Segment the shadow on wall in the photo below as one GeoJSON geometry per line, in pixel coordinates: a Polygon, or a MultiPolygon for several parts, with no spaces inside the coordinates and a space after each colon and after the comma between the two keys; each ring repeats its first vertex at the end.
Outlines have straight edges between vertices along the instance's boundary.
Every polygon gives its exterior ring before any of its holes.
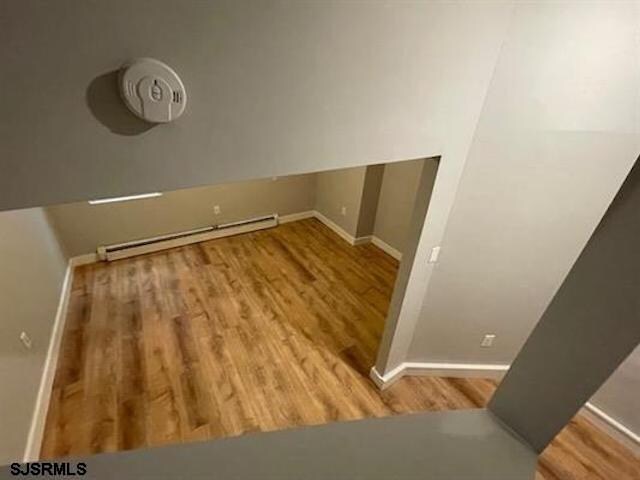
{"type": "Polygon", "coordinates": [[[134,116],[127,108],[121,100],[118,88],[118,71],[113,71],[101,75],[92,80],[86,91],[86,103],[95,118],[112,132],[119,135],[128,136],[132,136],[142,134],[157,125],[148,123],[134,116]]]}

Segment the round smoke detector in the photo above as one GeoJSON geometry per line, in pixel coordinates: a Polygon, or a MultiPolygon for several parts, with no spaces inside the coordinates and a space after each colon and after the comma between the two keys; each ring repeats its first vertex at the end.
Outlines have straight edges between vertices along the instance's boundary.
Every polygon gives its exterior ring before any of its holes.
{"type": "Polygon", "coordinates": [[[166,123],[176,119],[184,112],[186,105],[186,93],[183,83],[175,71],[163,62],[149,58],[140,58],[127,63],[122,67],[120,77],[120,85],[121,95],[128,108],[137,116],[149,122],[156,123],[166,123]]]}

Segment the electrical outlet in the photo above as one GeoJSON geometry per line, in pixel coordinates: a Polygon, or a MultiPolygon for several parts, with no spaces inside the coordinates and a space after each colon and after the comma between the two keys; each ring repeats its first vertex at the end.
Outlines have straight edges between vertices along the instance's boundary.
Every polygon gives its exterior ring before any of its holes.
{"type": "Polygon", "coordinates": [[[346,216],[347,212],[347,210],[346,206],[342,206],[341,209],[341,214],[342,216],[346,216]]]}
{"type": "Polygon", "coordinates": [[[27,349],[31,349],[32,347],[32,341],[27,333],[23,331],[22,333],[21,331],[20,337],[19,337],[21,341],[27,349]]]}
{"type": "Polygon", "coordinates": [[[436,263],[438,260],[440,252],[440,246],[437,246],[432,248],[428,263],[436,263]]]}
{"type": "Polygon", "coordinates": [[[221,209],[219,205],[215,205],[213,210],[215,215],[219,215],[221,213],[221,209]]]}
{"type": "Polygon", "coordinates": [[[481,347],[483,347],[487,348],[492,346],[494,339],[495,341],[496,335],[494,334],[486,334],[483,338],[481,342],[481,347]]]}

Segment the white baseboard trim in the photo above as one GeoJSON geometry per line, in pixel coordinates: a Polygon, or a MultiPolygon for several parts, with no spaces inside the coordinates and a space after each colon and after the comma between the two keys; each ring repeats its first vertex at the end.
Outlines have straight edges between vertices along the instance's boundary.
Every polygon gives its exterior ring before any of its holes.
{"type": "Polygon", "coordinates": [[[61,290],[60,300],[58,306],[50,339],[33,415],[23,458],[23,462],[35,461],[39,460],[44,431],[56,370],[72,287],[74,266],[70,258],[66,271],[61,290]]]}
{"type": "Polygon", "coordinates": [[[373,242],[372,241],[373,236],[369,235],[366,236],[354,238],[353,245],[360,245],[365,244],[373,242]]]}
{"type": "MultiPolygon", "coordinates": [[[[383,390],[388,388],[403,377],[409,375],[418,375],[467,378],[471,377],[494,378],[500,378],[505,375],[509,368],[508,364],[472,364],[450,363],[412,362],[404,362],[383,375],[378,372],[375,366],[370,370],[370,377],[379,389],[383,390]]],[[[637,454],[640,454],[640,435],[612,417],[591,403],[586,403],[581,413],[591,420],[598,427],[613,438],[618,440],[637,454]]]]}
{"type": "Polygon", "coordinates": [[[393,257],[399,260],[401,256],[401,253],[378,238],[372,235],[368,235],[360,237],[355,237],[346,231],[333,221],[320,212],[318,211],[313,211],[313,216],[323,223],[351,245],[355,246],[370,243],[374,244],[393,257]]]}
{"type": "Polygon", "coordinates": [[[317,211],[314,211],[314,216],[320,221],[332,230],[346,241],[351,245],[356,245],[356,238],[347,232],[341,227],[323,214],[317,211]]]}
{"type": "Polygon", "coordinates": [[[476,364],[454,363],[409,362],[403,364],[405,375],[417,375],[438,376],[462,378],[478,377],[483,378],[502,378],[509,369],[509,365],[503,364],[476,364]]]}
{"type": "Polygon", "coordinates": [[[451,377],[462,378],[476,377],[487,378],[502,378],[509,368],[509,365],[501,364],[474,364],[452,363],[412,362],[403,362],[382,376],[374,367],[371,371],[371,378],[381,390],[387,388],[404,376],[409,375],[418,376],[422,375],[429,376],[451,377]]]}
{"type": "Polygon", "coordinates": [[[581,412],[584,415],[602,430],[608,434],[613,438],[616,439],[632,450],[636,455],[640,455],[640,435],[639,435],[588,401],[585,405],[581,412]]]}
{"type": "Polygon", "coordinates": [[[315,210],[306,211],[302,212],[279,216],[278,215],[279,222],[281,224],[293,222],[306,219],[315,217],[315,210]]]}
{"type": "Polygon", "coordinates": [[[78,266],[96,263],[100,261],[98,257],[97,253],[87,253],[89,254],[84,254],[69,258],[69,265],[72,269],[78,266]]]}
{"type": "Polygon", "coordinates": [[[402,364],[382,376],[377,370],[375,366],[371,368],[370,373],[370,377],[372,380],[380,390],[384,390],[389,387],[398,380],[404,376],[404,364],[402,364]]]}
{"type": "Polygon", "coordinates": [[[402,259],[402,253],[379,238],[379,237],[373,236],[371,238],[371,243],[372,243],[379,248],[392,257],[399,261],[402,259]]]}

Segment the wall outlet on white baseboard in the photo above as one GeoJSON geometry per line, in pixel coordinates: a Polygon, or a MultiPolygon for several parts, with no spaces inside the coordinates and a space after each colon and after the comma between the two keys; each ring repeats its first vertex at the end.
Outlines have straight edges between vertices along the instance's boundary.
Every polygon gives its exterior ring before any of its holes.
{"type": "Polygon", "coordinates": [[[219,215],[221,213],[221,209],[219,205],[215,205],[213,208],[214,212],[215,215],[219,215]]]}
{"type": "Polygon", "coordinates": [[[347,210],[346,206],[342,206],[341,209],[341,214],[342,216],[346,216],[347,212],[347,210]]]}
{"type": "Polygon", "coordinates": [[[483,338],[481,342],[481,347],[483,347],[487,348],[492,346],[496,336],[495,334],[486,334],[483,338]]]}
{"type": "Polygon", "coordinates": [[[32,341],[28,334],[25,331],[21,332],[20,337],[19,337],[22,343],[24,344],[25,348],[30,349],[32,348],[32,341]]]}

